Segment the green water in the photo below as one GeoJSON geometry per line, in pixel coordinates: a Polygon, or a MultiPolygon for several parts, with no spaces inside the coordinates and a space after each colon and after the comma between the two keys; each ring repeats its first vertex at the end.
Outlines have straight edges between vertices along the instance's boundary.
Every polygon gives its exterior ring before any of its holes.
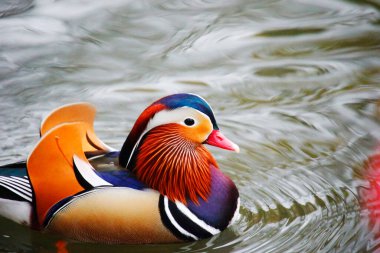
{"type": "MultiPolygon", "coordinates": [[[[39,139],[38,132],[40,122],[49,111],[62,104],[81,101],[93,103],[98,110],[95,128],[99,137],[112,147],[120,148],[139,113],[153,101],[165,95],[178,92],[192,92],[202,96],[212,105],[222,132],[241,147],[241,153],[237,154],[211,148],[222,170],[232,178],[240,190],[242,205],[240,212],[243,216],[235,225],[211,239],[190,243],[166,245],[98,245],[69,241],[65,249],[72,252],[374,252],[379,248],[378,228],[368,226],[368,212],[360,206],[359,188],[367,186],[364,164],[380,137],[379,111],[377,104],[380,98],[380,3],[376,1],[301,0],[237,1],[136,1],[36,0],[31,8],[31,1],[15,1],[16,11],[8,11],[0,20],[0,165],[24,159],[39,139]]],[[[4,219],[0,219],[0,252],[56,252],[57,237],[29,230],[4,219]]],[[[0,4],[0,11],[5,8],[6,2],[0,4]]]]}

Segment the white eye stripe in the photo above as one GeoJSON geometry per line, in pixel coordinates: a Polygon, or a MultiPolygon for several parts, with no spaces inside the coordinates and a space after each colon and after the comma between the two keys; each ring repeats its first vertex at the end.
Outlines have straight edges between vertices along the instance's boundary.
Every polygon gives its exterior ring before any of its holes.
{"type": "Polygon", "coordinates": [[[198,124],[197,115],[198,117],[201,115],[209,120],[209,121],[211,125],[211,121],[207,115],[199,111],[189,107],[183,107],[172,110],[164,110],[157,113],[156,114],[149,122],[145,131],[144,130],[144,134],[155,127],[171,123],[176,123],[187,126],[183,121],[187,118],[192,118],[195,122],[194,126],[198,124]]]}

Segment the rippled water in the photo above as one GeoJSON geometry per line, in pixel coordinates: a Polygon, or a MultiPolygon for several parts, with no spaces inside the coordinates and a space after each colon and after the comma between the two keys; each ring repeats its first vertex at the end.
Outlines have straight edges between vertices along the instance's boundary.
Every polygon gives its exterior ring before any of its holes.
{"type": "Polygon", "coordinates": [[[238,155],[211,148],[221,167],[238,185],[242,198],[241,219],[228,230],[213,238],[192,243],[135,246],[121,245],[112,246],[67,242],[66,246],[54,236],[35,232],[0,218],[0,252],[185,252],[374,252],[380,249],[379,227],[371,222],[370,210],[363,203],[360,189],[371,190],[366,174],[369,156],[373,153],[380,137],[379,111],[380,87],[380,4],[377,0],[357,1],[320,0],[219,1],[189,1],[67,0],[63,1],[43,0],[0,1],[0,165],[25,158],[38,139],[38,128],[42,118],[54,108],[68,102],[87,101],[96,105],[98,112],[95,128],[99,136],[110,146],[120,147],[138,114],[149,104],[161,96],[176,92],[192,92],[204,96],[213,107],[220,126],[227,136],[240,145],[242,152],[238,155]]]}

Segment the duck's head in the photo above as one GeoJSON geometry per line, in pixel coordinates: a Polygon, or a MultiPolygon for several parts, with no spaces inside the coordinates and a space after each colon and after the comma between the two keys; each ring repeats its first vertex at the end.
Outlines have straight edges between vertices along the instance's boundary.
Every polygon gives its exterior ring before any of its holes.
{"type": "Polygon", "coordinates": [[[152,188],[167,196],[172,200],[178,200],[185,202],[190,199],[195,202],[200,198],[207,199],[210,190],[211,178],[211,167],[217,168],[217,164],[209,151],[202,144],[207,144],[229,150],[239,152],[239,147],[223,135],[220,131],[211,108],[207,102],[199,96],[192,94],[182,93],[163,97],[146,108],[138,118],[123,146],[119,158],[119,164],[123,167],[128,168],[136,174],[137,178],[152,188]]]}

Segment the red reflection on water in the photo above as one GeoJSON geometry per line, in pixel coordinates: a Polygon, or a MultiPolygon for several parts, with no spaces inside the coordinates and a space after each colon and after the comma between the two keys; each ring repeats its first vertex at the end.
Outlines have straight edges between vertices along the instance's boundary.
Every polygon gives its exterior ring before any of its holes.
{"type": "Polygon", "coordinates": [[[58,240],[60,241],[57,241],[55,245],[57,249],[57,251],[55,252],[60,253],[67,253],[69,252],[66,247],[67,246],[67,242],[62,240],[58,240]]]}
{"type": "Polygon", "coordinates": [[[370,156],[365,167],[364,175],[364,179],[368,181],[367,187],[364,187],[359,190],[359,194],[361,202],[363,208],[368,214],[371,230],[379,236],[380,228],[380,144],[376,149],[373,155],[370,156]]]}

